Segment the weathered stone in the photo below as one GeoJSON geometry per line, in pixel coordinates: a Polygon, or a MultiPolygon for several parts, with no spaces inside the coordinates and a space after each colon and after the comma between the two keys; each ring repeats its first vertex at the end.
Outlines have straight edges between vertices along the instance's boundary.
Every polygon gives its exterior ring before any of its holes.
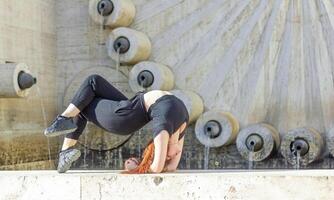
{"type": "Polygon", "coordinates": [[[92,19],[97,23],[101,25],[107,25],[114,28],[117,27],[130,25],[132,23],[135,16],[135,11],[136,13],[135,7],[131,0],[105,0],[104,4],[108,3],[109,5],[110,3],[110,13],[106,13],[102,11],[106,9],[105,5],[101,5],[102,0],[90,0],[89,3],[89,13],[92,19]]]}
{"type": "Polygon", "coordinates": [[[51,159],[55,159],[58,153],[59,149],[59,144],[57,138],[47,138],[41,133],[37,134],[26,132],[22,133],[16,132],[15,134],[11,134],[1,135],[0,140],[0,165],[13,165],[26,163],[40,161],[45,161],[51,159]]]}
{"type": "Polygon", "coordinates": [[[130,28],[121,27],[113,30],[110,34],[106,44],[108,50],[108,54],[112,59],[116,61],[119,59],[119,63],[135,64],[141,61],[147,60],[149,57],[151,53],[151,44],[150,40],[147,35],[143,32],[138,31],[130,28]],[[119,57],[118,59],[118,56],[117,51],[118,47],[121,47],[121,43],[117,45],[117,42],[119,38],[126,38],[126,39],[129,43],[129,47],[124,53],[120,52],[119,57]]]}
{"type": "Polygon", "coordinates": [[[247,127],[241,130],[238,135],[236,144],[239,152],[243,158],[249,161],[261,161],[271,156],[274,152],[278,150],[280,145],[279,133],[275,128],[268,124],[261,123],[259,124],[254,124],[247,127]]]}
{"type": "Polygon", "coordinates": [[[0,89],[0,98],[24,97],[28,96],[30,88],[24,89],[21,88],[19,84],[19,76],[21,72],[27,73],[30,74],[30,72],[27,65],[23,63],[8,63],[6,64],[0,64],[0,82],[1,80],[0,89]]]}
{"type": "Polygon", "coordinates": [[[173,73],[168,66],[166,66],[162,64],[149,61],[145,61],[135,64],[130,72],[129,77],[129,84],[132,90],[132,91],[136,92],[146,90],[172,90],[174,86],[174,77],[173,73]],[[152,80],[147,80],[147,79],[151,79],[152,80]]]}
{"type": "MultiPolygon", "coordinates": [[[[55,1],[34,0],[22,1],[13,0],[15,1],[0,1],[0,58],[1,62],[0,71],[1,77],[0,90],[0,165],[19,165],[26,162],[45,161],[49,159],[49,154],[48,141],[43,134],[43,130],[56,114],[56,46],[55,1]],[[5,66],[11,66],[19,71],[29,69],[32,75],[37,78],[37,84],[24,91],[17,91],[17,87],[14,87],[15,77],[4,70],[9,69],[5,66]],[[5,98],[9,96],[22,96],[26,98],[5,98]],[[9,93],[5,88],[12,89],[9,93]],[[23,64],[13,64],[15,63],[25,63],[23,64]],[[7,93],[4,97],[2,93],[7,93]]],[[[54,139],[50,139],[50,154],[53,159],[58,149],[58,141],[54,139]]]]}
{"type": "Polygon", "coordinates": [[[0,172],[1,195],[0,199],[8,200],[15,199],[29,200],[32,199],[47,199],[51,200],[66,199],[75,199],[86,200],[99,199],[103,200],[108,199],[125,199],[129,200],[146,199],[183,199],[187,200],[200,199],[242,199],[257,200],[278,199],[332,199],[334,196],[334,191],[332,190],[333,174],[332,170],[321,171],[313,170],[287,171],[275,171],[255,172],[224,170],[212,172],[195,170],[179,171],[176,173],[136,175],[129,175],[119,174],[119,171],[70,171],[64,174],[59,174],[55,171],[32,171],[10,172],[0,172]],[[267,192],[259,192],[265,188],[267,192]]]}
{"type": "Polygon", "coordinates": [[[234,118],[232,114],[216,110],[210,111],[204,113],[197,119],[195,127],[195,131],[197,139],[204,145],[210,147],[220,147],[225,145],[229,145],[235,143],[235,140],[239,131],[239,125],[238,121],[234,118]]]}
{"type": "Polygon", "coordinates": [[[312,128],[303,127],[290,130],[282,137],[281,147],[280,147],[283,157],[291,164],[298,167],[300,167],[296,165],[306,165],[319,159],[320,159],[321,154],[324,149],[324,145],[323,139],[320,133],[312,128]],[[304,141],[300,144],[299,141],[304,141]],[[299,155],[297,154],[300,150],[299,155]]]}

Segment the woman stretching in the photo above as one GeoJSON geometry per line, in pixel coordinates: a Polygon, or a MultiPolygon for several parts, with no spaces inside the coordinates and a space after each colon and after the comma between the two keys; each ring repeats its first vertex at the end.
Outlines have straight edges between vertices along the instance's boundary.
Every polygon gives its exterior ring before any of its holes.
{"type": "MultiPolygon", "coordinates": [[[[188,123],[189,117],[186,107],[182,101],[167,91],[155,90],[147,92],[137,92],[130,100],[102,77],[98,75],[91,75],[83,82],[70,104],[60,116],[59,114],[49,127],[45,129],[44,134],[49,137],[66,134],[63,144],[62,149],[59,154],[59,160],[57,169],[59,173],[65,172],[70,168],[72,163],[80,157],[81,152],[73,147],[82,133],[88,120],[105,130],[116,134],[127,135],[132,133],[138,130],[150,121],[153,120],[153,137],[152,144],[148,146],[150,151],[154,149],[154,153],[149,155],[146,150],[147,158],[142,160],[141,164],[137,163],[136,167],[130,167],[132,172],[144,173],[147,172],[159,173],[163,171],[175,171],[179,162],[181,157],[184,138],[184,131],[188,123]],[[149,161],[149,166],[146,165],[149,161]]],[[[131,159],[134,163],[139,161],[131,159]]]]}

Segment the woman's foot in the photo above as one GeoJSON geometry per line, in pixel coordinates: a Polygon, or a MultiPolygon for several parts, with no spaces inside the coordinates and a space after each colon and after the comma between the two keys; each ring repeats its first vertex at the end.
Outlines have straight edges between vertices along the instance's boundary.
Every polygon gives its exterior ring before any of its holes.
{"type": "Polygon", "coordinates": [[[65,116],[58,115],[56,118],[48,128],[46,128],[44,132],[45,136],[50,137],[52,137],[70,133],[76,130],[77,128],[77,127],[73,122],[72,118],[68,117],[63,117],[65,116]]]}
{"type": "Polygon", "coordinates": [[[80,158],[81,152],[77,149],[75,149],[71,147],[65,150],[62,150],[59,154],[59,158],[57,170],[59,173],[63,173],[70,169],[71,166],[73,162],[80,158]]]}

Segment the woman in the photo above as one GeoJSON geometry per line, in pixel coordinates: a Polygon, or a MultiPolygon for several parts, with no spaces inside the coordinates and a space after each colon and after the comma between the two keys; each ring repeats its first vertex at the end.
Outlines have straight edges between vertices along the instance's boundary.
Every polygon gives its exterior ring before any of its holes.
{"type": "Polygon", "coordinates": [[[189,117],[187,110],[183,102],[169,92],[157,90],[146,92],[137,92],[134,97],[128,99],[119,91],[102,77],[98,75],[91,75],[83,82],[70,104],[60,116],[59,114],[49,127],[45,129],[44,134],[49,137],[66,134],[62,148],[59,155],[58,172],[61,173],[66,172],[70,167],[72,163],[80,157],[80,151],[73,148],[85,127],[88,120],[107,131],[122,135],[127,135],[132,133],[139,129],[152,120],[153,126],[154,159],[146,171],[156,173],[161,173],[165,165],[167,159],[170,164],[167,171],[172,171],[176,169],[180,159],[184,140],[183,133],[188,123],[189,117]]]}

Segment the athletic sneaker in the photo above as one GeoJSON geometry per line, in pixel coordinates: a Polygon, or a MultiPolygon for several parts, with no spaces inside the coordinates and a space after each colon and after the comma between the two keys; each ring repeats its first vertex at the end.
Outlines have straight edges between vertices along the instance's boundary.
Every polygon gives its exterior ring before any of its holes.
{"type": "Polygon", "coordinates": [[[80,150],[79,150],[71,147],[67,149],[60,152],[59,154],[59,158],[57,170],[59,173],[63,173],[70,169],[71,166],[73,162],[80,158],[81,153],[80,150]]]}
{"type": "Polygon", "coordinates": [[[59,115],[56,118],[48,128],[46,128],[44,132],[45,136],[50,137],[52,137],[70,133],[76,130],[77,128],[76,123],[75,125],[71,117],[66,117],[59,115]]]}

